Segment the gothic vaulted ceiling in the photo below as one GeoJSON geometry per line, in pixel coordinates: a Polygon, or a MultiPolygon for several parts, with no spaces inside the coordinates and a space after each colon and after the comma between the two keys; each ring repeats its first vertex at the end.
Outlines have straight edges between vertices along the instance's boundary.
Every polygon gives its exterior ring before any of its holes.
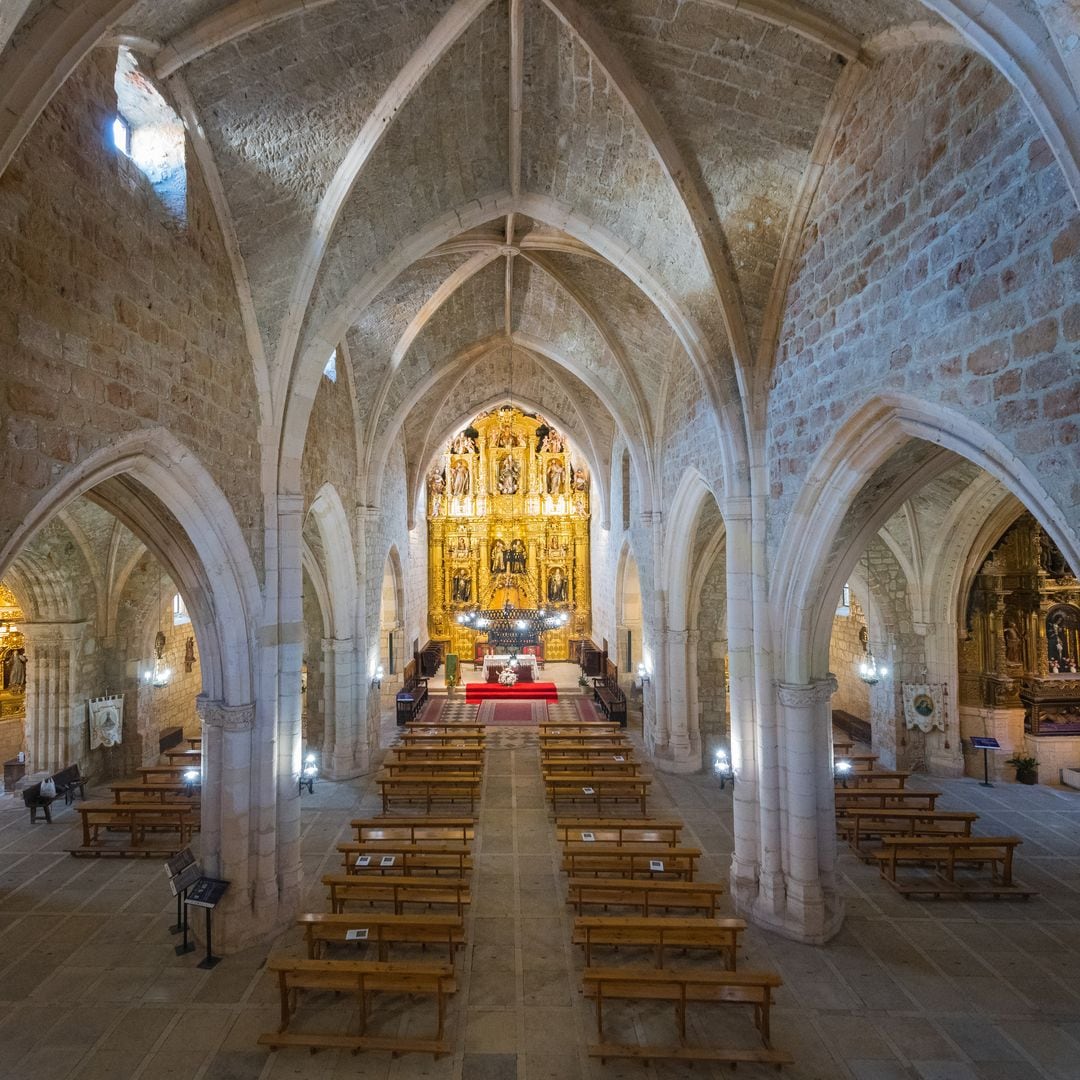
{"type": "MultiPolygon", "coordinates": [[[[286,418],[291,400],[309,401],[329,350],[343,342],[358,392],[364,459],[376,467],[389,437],[404,429],[422,449],[489,399],[504,370],[513,367],[538,405],[563,411],[565,424],[593,432],[593,455],[602,463],[617,431],[647,456],[660,435],[666,381],[677,367],[693,366],[718,416],[721,447],[738,454],[747,403],[771,360],[796,236],[837,119],[876,55],[918,37],[960,41],[936,13],[938,0],[569,0],[141,0],[93,0],[108,41],[128,44],[186,121],[230,235],[249,339],[266,375],[264,408],[286,418]]],[[[56,15],[44,0],[14,5],[23,16],[13,44],[56,15]]]]}

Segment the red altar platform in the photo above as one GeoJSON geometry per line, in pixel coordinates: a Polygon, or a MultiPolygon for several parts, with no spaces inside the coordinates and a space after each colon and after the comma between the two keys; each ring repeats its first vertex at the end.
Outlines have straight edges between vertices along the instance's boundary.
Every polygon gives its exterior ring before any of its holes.
{"type": "Polygon", "coordinates": [[[475,703],[487,700],[533,700],[558,701],[558,692],[555,684],[551,682],[532,682],[520,681],[512,686],[506,686],[496,683],[466,682],[466,703],[475,703]]]}

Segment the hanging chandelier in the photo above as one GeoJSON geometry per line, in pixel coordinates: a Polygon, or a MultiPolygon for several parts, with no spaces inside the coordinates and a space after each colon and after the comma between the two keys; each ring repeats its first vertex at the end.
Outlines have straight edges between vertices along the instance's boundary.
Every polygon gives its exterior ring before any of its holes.
{"type": "MultiPolygon", "coordinates": [[[[880,680],[888,676],[889,670],[886,666],[880,665],[874,655],[872,645],[869,638],[868,625],[860,630],[859,636],[864,648],[865,655],[859,664],[857,670],[860,680],[871,686],[876,685],[880,680]]],[[[866,553],[866,572],[865,577],[868,593],[870,586],[869,559],[869,549],[866,553]]]]}

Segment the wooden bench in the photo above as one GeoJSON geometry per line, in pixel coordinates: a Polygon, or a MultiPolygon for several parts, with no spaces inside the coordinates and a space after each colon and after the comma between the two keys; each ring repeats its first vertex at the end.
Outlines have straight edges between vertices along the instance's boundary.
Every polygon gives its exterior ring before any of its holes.
{"type": "Polygon", "coordinates": [[[474,734],[447,732],[441,733],[418,730],[405,733],[400,736],[399,743],[404,747],[414,747],[435,748],[439,747],[456,748],[464,748],[476,751],[484,751],[486,742],[486,736],[482,734],[474,734]]]}
{"type": "Polygon", "coordinates": [[[973,823],[979,818],[977,813],[966,811],[944,811],[908,808],[848,808],[837,815],[837,830],[847,839],[853,850],[863,858],[873,856],[863,846],[864,840],[889,836],[970,836],[973,823]]]}
{"type": "Polygon", "coordinates": [[[936,791],[898,790],[875,788],[862,788],[850,789],[836,788],[835,799],[838,814],[848,807],[905,807],[934,809],[941,793],[936,791]]]}
{"type": "Polygon", "coordinates": [[[579,916],[588,907],[602,907],[605,911],[612,907],[623,907],[638,910],[644,916],[651,916],[654,911],[697,911],[709,919],[716,916],[718,898],[724,894],[726,887],[721,883],[691,882],[654,879],[622,879],[572,878],[568,882],[567,903],[571,904],[579,916]]]}
{"type": "Polygon", "coordinates": [[[461,802],[468,801],[470,814],[474,811],[480,792],[480,780],[474,777],[446,776],[396,777],[379,775],[376,779],[382,797],[382,808],[384,815],[393,802],[423,802],[429,814],[433,802],[461,802]]]}
{"type": "Polygon", "coordinates": [[[420,675],[416,658],[404,666],[402,688],[396,693],[396,720],[398,725],[403,725],[415,720],[417,716],[428,700],[428,680],[420,675]]]}
{"type": "Polygon", "coordinates": [[[1014,836],[980,837],[883,837],[883,849],[875,854],[882,876],[904,896],[971,898],[982,895],[1026,898],[1036,893],[1013,882],[1012,871],[1015,848],[1023,841],[1014,836]],[[990,867],[991,881],[957,881],[955,875],[957,867],[972,868],[990,867]],[[918,880],[901,880],[898,875],[901,867],[926,866],[933,868],[933,878],[918,880]]]}
{"type": "Polygon", "coordinates": [[[390,776],[397,777],[420,776],[443,776],[447,775],[465,778],[480,779],[483,769],[483,764],[456,757],[427,761],[405,760],[389,760],[383,762],[383,771],[390,776]]]}
{"type": "Polygon", "coordinates": [[[358,913],[303,913],[298,916],[297,924],[304,928],[308,959],[321,959],[326,944],[376,944],[379,961],[386,961],[388,949],[392,943],[446,946],[450,965],[454,963],[454,952],[465,940],[463,918],[457,915],[424,914],[416,915],[369,911],[358,913]],[[356,938],[353,931],[363,931],[363,938],[356,938]]]}
{"type": "Polygon", "coordinates": [[[651,779],[639,777],[606,777],[583,774],[567,774],[554,778],[546,777],[545,781],[553,812],[558,813],[559,802],[588,802],[594,805],[598,813],[605,801],[614,803],[630,801],[638,803],[643,817],[647,814],[647,800],[651,779]]]}
{"type": "MultiPolygon", "coordinates": [[[[395,1053],[430,1052],[436,1057],[452,1052],[452,1046],[445,1038],[445,998],[456,990],[452,966],[443,964],[385,963],[372,961],[310,960],[271,956],[266,969],[278,976],[281,1011],[281,1021],[277,1033],[260,1035],[258,1043],[275,1048],[294,1046],[316,1049],[383,1050],[395,1053]],[[367,1029],[369,1013],[369,997],[377,994],[434,996],[437,1004],[437,1025],[435,1035],[427,1037],[369,1034],[367,1029]],[[297,1006],[298,992],[304,990],[356,993],[359,1003],[360,1032],[356,1034],[286,1031],[297,1006]]],[[[393,1019],[396,1026],[400,1018],[396,1010],[393,1019]]]]}
{"type": "Polygon", "coordinates": [[[625,755],[616,752],[606,757],[551,759],[542,756],[541,765],[544,777],[553,776],[563,773],[586,775],[605,774],[615,774],[632,776],[639,775],[643,766],[641,762],[627,760],[625,755]]]}
{"type": "Polygon", "coordinates": [[[589,1055],[602,1059],[624,1057],[647,1061],[662,1059],[717,1061],[731,1063],[752,1062],[779,1065],[793,1062],[791,1054],[770,1049],[770,1012],[772,991],[783,984],[780,976],[772,973],[723,971],[681,971],[629,968],[587,968],[583,975],[585,996],[595,999],[598,1043],[589,1047],[589,1055]],[[612,1000],[671,1002],[675,1007],[678,1035],[677,1044],[649,1045],[604,1042],[603,1003],[612,1000]],[[698,1003],[748,1005],[753,1009],[753,1019],[765,1049],[726,1049],[686,1045],[686,1018],[688,1005],[698,1003]]]}
{"type": "Polygon", "coordinates": [[[183,779],[184,775],[193,769],[201,772],[200,766],[188,764],[178,764],[174,765],[158,765],[137,767],[136,771],[144,783],[148,783],[159,780],[166,781],[183,779]]]}
{"type": "Polygon", "coordinates": [[[654,843],[636,844],[567,843],[564,847],[561,867],[573,879],[590,873],[595,877],[662,877],[693,881],[697,861],[701,856],[701,849],[686,847],[662,847],[654,843]]]}
{"type": "Polygon", "coordinates": [[[586,729],[571,730],[567,728],[549,730],[545,733],[539,733],[538,738],[541,747],[552,746],[573,745],[620,746],[631,745],[627,737],[613,730],[602,729],[598,730],[586,729]]]}
{"type": "Polygon", "coordinates": [[[182,766],[186,768],[200,768],[202,761],[201,751],[195,750],[170,750],[164,752],[164,756],[167,758],[170,765],[178,766],[182,766]]]}
{"type": "Polygon", "coordinates": [[[459,760],[475,765],[484,765],[485,753],[483,749],[472,749],[436,744],[431,746],[415,745],[390,747],[387,752],[386,761],[409,762],[415,761],[420,763],[437,762],[449,759],[459,760]]]}
{"type": "Polygon", "coordinates": [[[453,907],[459,916],[463,916],[465,907],[471,900],[468,884],[465,878],[410,876],[365,876],[347,874],[343,875],[325,875],[321,880],[329,889],[329,900],[331,911],[338,913],[344,912],[346,903],[389,904],[396,913],[403,913],[407,904],[419,904],[427,908],[440,906],[453,907]]]}
{"type": "Polygon", "coordinates": [[[548,721],[539,723],[538,727],[540,734],[559,734],[563,732],[598,731],[613,734],[618,732],[619,726],[616,722],[594,721],[580,721],[574,722],[548,721]]]}
{"type": "Polygon", "coordinates": [[[605,661],[603,676],[593,678],[593,694],[594,702],[609,721],[618,723],[620,727],[625,727],[627,722],[627,704],[626,697],[618,682],[618,667],[609,659],[605,661]]]}
{"type": "Polygon", "coordinates": [[[51,776],[55,785],[57,796],[63,796],[66,805],[70,805],[74,800],[76,792],[85,800],[85,779],[81,774],[78,763],[67,766],[51,776]]]}
{"type": "Polygon", "coordinates": [[[746,921],[736,918],[714,918],[598,916],[579,916],[574,923],[572,942],[584,947],[586,966],[592,966],[592,951],[594,947],[646,947],[654,949],[654,963],[657,968],[663,968],[665,948],[716,950],[722,955],[727,970],[736,971],[739,934],[746,930],[746,921]]]}
{"type": "Polygon", "coordinates": [[[130,832],[130,848],[112,850],[117,854],[142,854],[147,852],[160,853],[167,850],[173,853],[187,844],[196,825],[198,808],[189,803],[140,802],[122,803],[103,801],[90,801],[76,807],[82,818],[83,842],[82,849],[74,849],[73,854],[87,854],[108,850],[98,845],[100,830],[105,829],[124,829],[130,832]],[[176,846],[157,844],[143,852],[139,850],[147,831],[166,831],[178,833],[179,842],[176,846]]]}
{"type": "Polygon", "coordinates": [[[424,817],[397,817],[353,819],[349,824],[356,832],[356,841],[392,839],[405,840],[412,843],[422,840],[456,841],[460,843],[468,843],[475,839],[475,819],[471,817],[424,817]]]}
{"type": "Polygon", "coordinates": [[[348,842],[339,843],[336,848],[343,856],[345,874],[386,874],[408,876],[417,873],[437,874],[446,873],[461,877],[472,868],[471,848],[450,843],[428,842],[413,844],[398,842],[392,847],[366,841],[362,843],[348,842]],[[362,865],[357,862],[366,856],[369,860],[362,865]]]}
{"type": "Polygon", "coordinates": [[[569,758],[588,759],[609,759],[614,755],[622,756],[627,760],[634,760],[635,752],[633,745],[627,742],[622,742],[612,745],[603,745],[597,746],[576,743],[564,746],[557,746],[545,745],[541,751],[541,762],[555,762],[569,758]]]}
{"type": "Polygon", "coordinates": [[[556,822],[556,833],[559,843],[585,842],[581,834],[586,831],[592,834],[594,842],[622,844],[627,841],[638,843],[662,843],[677,847],[684,824],[680,821],[654,821],[650,819],[558,818],[556,822]]]}
{"type": "Polygon", "coordinates": [[[406,731],[427,731],[432,733],[457,732],[472,734],[484,734],[486,730],[486,725],[482,723],[455,721],[416,721],[406,724],[406,731]]]}
{"type": "Polygon", "coordinates": [[[888,787],[903,789],[911,773],[907,771],[881,770],[852,770],[836,783],[842,790],[845,785],[849,789],[853,786],[857,789],[882,784],[888,787]]]}
{"type": "Polygon", "coordinates": [[[834,751],[834,767],[843,761],[849,763],[853,771],[863,770],[868,771],[873,770],[880,757],[875,754],[856,754],[850,753],[836,754],[834,751]]]}
{"type": "Polygon", "coordinates": [[[156,799],[160,802],[184,798],[191,800],[194,808],[199,806],[199,785],[180,782],[168,782],[146,783],[135,781],[123,781],[109,785],[116,803],[124,802],[124,796],[133,796],[136,800],[149,801],[156,799]]]}

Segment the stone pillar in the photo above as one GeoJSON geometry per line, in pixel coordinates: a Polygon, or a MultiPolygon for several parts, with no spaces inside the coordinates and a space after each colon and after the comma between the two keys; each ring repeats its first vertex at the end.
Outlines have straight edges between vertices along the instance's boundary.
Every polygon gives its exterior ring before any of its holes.
{"type": "Polygon", "coordinates": [[[831,697],[836,687],[834,678],[801,685],[778,684],[779,726],[778,786],[782,847],[780,886],[760,895],[751,912],[756,922],[789,938],[820,945],[838,931],[844,913],[835,878],[836,847],[831,752],[831,697]]]}
{"type": "MultiPolygon", "coordinates": [[[[86,761],[86,722],[85,696],[79,688],[78,670],[87,623],[24,623],[20,624],[25,636],[27,657],[25,739],[29,761],[28,772],[54,772],[76,761],[86,761]]],[[[135,725],[135,716],[126,717],[126,724],[135,725]]]]}
{"type": "Polygon", "coordinates": [[[351,639],[323,639],[323,648],[325,720],[321,767],[322,774],[328,779],[339,780],[357,776],[367,770],[368,756],[367,738],[361,738],[361,727],[358,723],[357,693],[363,669],[358,657],[355,640],[351,639]]]}
{"type": "Polygon", "coordinates": [[[657,747],[656,763],[659,768],[673,772],[695,772],[701,767],[700,739],[696,730],[691,731],[691,694],[689,652],[690,631],[666,629],[662,634],[664,659],[662,675],[664,684],[662,698],[666,705],[667,733],[666,744],[657,747]]]}

